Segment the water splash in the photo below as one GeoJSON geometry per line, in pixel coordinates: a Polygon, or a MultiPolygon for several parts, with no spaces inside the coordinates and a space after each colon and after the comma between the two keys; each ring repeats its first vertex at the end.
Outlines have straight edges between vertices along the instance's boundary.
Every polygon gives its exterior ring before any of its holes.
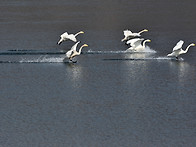
{"type": "Polygon", "coordinates": [[[94,51],[90,49],[90,50],[87,51],[86,54],[119,54],[126,53],[126,51],[94,51]]]}
{"type": "Polygon", "coordinates": [[[160,60],[173,60],[180,61],[184,61],[184,59],[182,58],[177,58],[179,59],[168,57],[158,57],[155,59],[160,60]]]}
{"type": "Polygon", "coordinates": [[[44,57],[40,56],[39,58],[35,59],[30,59],[32,60],[28,59],[25,59],[25,58],[19,61],[19,63],[62,63],[64,59],[63,57],[53,57],[47,58],[49,57],[44,57]]]}
{"type": "Polygon", "coordinates": [[[165,61],[172,61],[170,60],[178,61],[184,61],[184,59],[183,58],[179,58],[178,60],[176,58],[162,57],[147,57],[141,58],[135,57],[137,58],[132,57],[130,58],[116,58],[102,59],[104,60],[108,61],[107,60],[109,61],[114,60],[120,61],[135,60],[135,61],[139,60],[137,61],[141,60],[145,61],[146,60],[150,60],[165,61]]]}
{"type": "Polygon", "coordinates": [[[147,45],[144,49],[132,50],[127,49],[126,52],[133,53],[133,52],[136,53],[155,53],[157,52],[148,46],[147,45]]]}

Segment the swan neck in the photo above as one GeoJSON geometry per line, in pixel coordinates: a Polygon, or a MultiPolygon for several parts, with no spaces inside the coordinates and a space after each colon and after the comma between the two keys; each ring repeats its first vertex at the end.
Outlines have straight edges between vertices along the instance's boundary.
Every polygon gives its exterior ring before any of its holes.
{"type": "Polygon", "coordinates": [[[138,33],[140,34],[146,31],[147,30],[143,30],[138,33]]]}
{"type": "Polygon", "coordinates": [[[184,51],[184,53],[187,53],[189,49],[192,45],[190,44],[184,51]]]}
{"type": "Polygon", "coordinates": [[[81,54],[81,51],[84,46],[85,45],[81,46],[78,53],[81,54]]]}
{"type": "Polygon", "coordinates": [[[143,47],[147,46],[145,45],[147,41],[146,39],[143,43],[143,47]]]}
{"type": "Polygon", "coordinates": [[[76,36],[82,33],[81,31],[77,33],[74,35],[76,36]]]}

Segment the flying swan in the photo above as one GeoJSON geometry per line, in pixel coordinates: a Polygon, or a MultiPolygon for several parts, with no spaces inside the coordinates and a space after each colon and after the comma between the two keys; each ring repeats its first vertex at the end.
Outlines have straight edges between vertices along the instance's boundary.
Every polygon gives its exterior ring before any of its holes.
{"type": "Polygon", "coordinates": [[[77,46],[80,42],[79,40],[77,43],[76,42],[68,52],[67,50],[66,57],[69,58],[70,61],[72,61],[72,59],[76,56],[80,55],[81,53],[81,51],[83,47],[87,47],[89,45],[85,44],[80,47],[78,53],[76,50],[77,46]]]}
{"type": "Polygon", "coordinates": [[[77,42],[76,36],[80,35],[78,34],[82,34],[85,32],[81,31],[75,34],[76,35],[72,34],[68,34],[67,32],[63,33],[60,37],[60,39],[57,43],[59,46],[63,41],[70,40],[74,42],[77,42]]]}
{"type": "Polygon", "coordinates": [[[166,56],[171,57],[176,57],[177,60],[179,55],[187,53],[189,48],[192,46],[196,46],[194,45],[196,44],[192,43],[188,46],[187,47],[184,51],[182,48],[184,41],[180,40],[173,49],[172,53],[171,53],[166,56]]]}
{"type": "Polygon", "coordinates": [[[140,37],[141,35],[141,33],[149,31],[146,29],[143,30],[137,33],[134,33],[129,30],[124,30],[123,33],[124,31],[124,35],[125,37],[121,40],[122,42],[128,40],[132,37],[140,37]]]}
{"type": "Polygon", "coordinates": [[[146,42],[151,42],[151,40],[147,39],[146,40],[142,38],[136,38],[132,39],[128,41],[127,40],[127,44],[131,44],[129,45],[132,46],[125,51],[132,51],[137,52],[144,51],[144,50],[146,47],[146,42]]]}

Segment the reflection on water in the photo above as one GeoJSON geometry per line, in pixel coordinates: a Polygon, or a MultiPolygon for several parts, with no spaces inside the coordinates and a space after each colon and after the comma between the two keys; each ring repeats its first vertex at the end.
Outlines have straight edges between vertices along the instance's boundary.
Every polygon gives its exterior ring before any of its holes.
{"type": "Polygon", "coordinates": [[[185,81],[191,77],[189,76],[193,76],[189,73],[191,73],[190,70],[192,70],[191,67],[187,62],[183,61],[172,61],[174,62],[169,62],[169,64],[171,71],[174,70],[177,72],[175,73],[178,78],[179,83],[181,84],[186,83],[185,81]]]}
{"type": "Polygon", "coordinates": [[[77,89],[78,87],[79,89],[82,84],[82,82],[83,74],[82,69],[79,64],[71,63],[67,63],[65,67],[66,67],[66,73],[67,73],[66,75],[69,80],[69,85],[70,83],[69,87],[70,86],[77,89]]]}

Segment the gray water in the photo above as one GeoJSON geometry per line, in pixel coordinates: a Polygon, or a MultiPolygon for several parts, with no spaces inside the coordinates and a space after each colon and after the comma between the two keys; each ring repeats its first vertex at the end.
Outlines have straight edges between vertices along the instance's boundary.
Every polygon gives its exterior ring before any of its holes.
{"type": "Polygon", "coordinates": [[[0,5],[0,80],[0,147],[25,147],[29,146],[58,147],[72,146],[77,147],[120,147],[167,146],[189,147],[196,146],[196,57],[196,47],[192,47],[187,54],[181,56],[179,62],[166,56],[180,39],[184,40],[184,49],[189,43],[196,42],[196,18],[195,0],[171,0],[160,1],[150,0],[98,0],[64,0],[40,0],[29,1],[23,0],[1,0],[0,5]],[[153,41],[147,45],[155,52],[145,53],[126,53],[127,46],[120,41],[123,37],[123,30],[128,29],[137,32],[145,28],[150,31],[143,33],[143,37],[153,41]],[[76,33],[81,30],[85,32],[77,37],[82,43],[86,43],[90,46],[83,49],[83,53],[75,59],[77,63],[63,63],[64,54],[74,43],[70,41],[64,42],[59,46],[55,44],[63,32],[76,33]]]}

